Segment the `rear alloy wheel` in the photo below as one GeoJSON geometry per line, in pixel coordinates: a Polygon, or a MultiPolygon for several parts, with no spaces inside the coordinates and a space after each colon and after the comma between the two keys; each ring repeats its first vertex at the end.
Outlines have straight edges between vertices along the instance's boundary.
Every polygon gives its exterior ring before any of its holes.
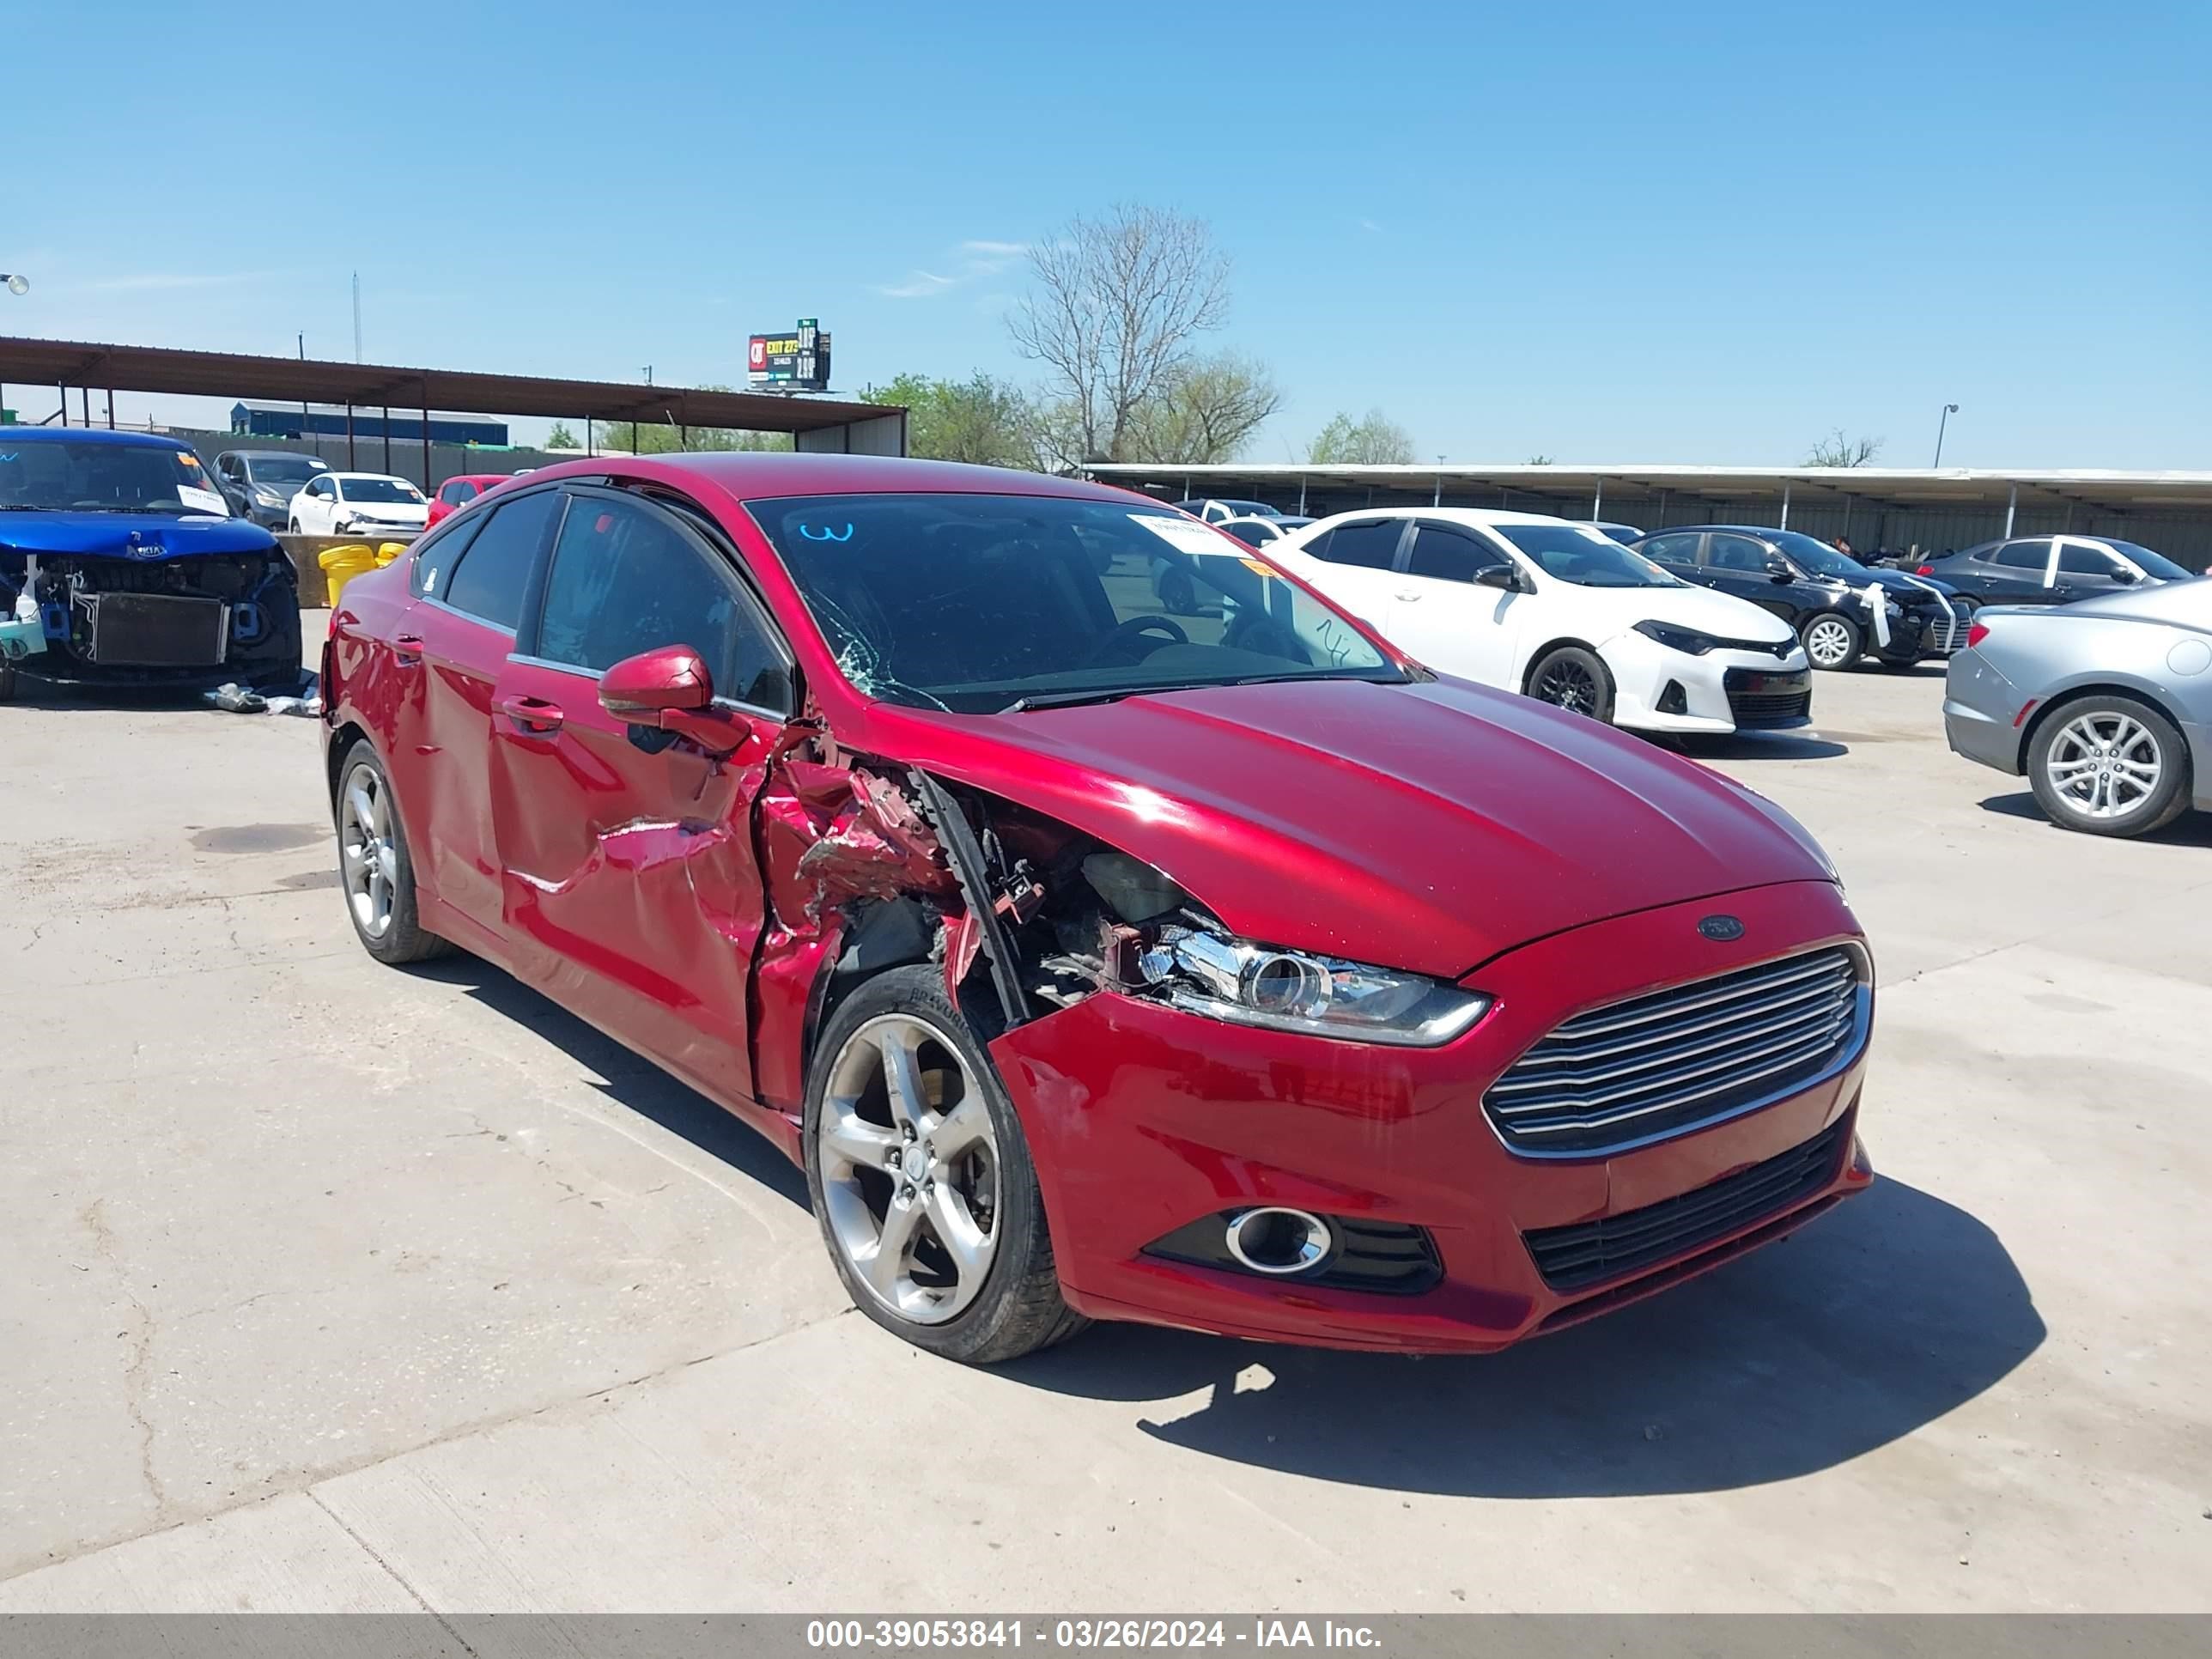
{"type": "Polygon", "coordinates": [[[2062,827],[2107,836],[2133,836],[2160,828],[2185,811],[2190,799],[2188,754],[2178,729],[2161,714],[2142,702],[2115,694],[2094,694],[2063,705],[2045,718],[2031,746],[2028,775],[2036,798],[2047,814],[2062,827]]]}
{"type": "Polygon", "coordinates": [[[335,805],[342,888],[356,933],[366,950],[380,961],[393,966],[445,955],[450,947],[447,940],[419,927],[410,856],[387,775],[374,749],[362,741],[346,755],[335,805]]]}
{"type": "Polygon", "coordinates": [[[1863,651],[1864,637],[1861,628],[1850,618],[1831,613],[1814,617],[1804,624],[1800,633],[1810,662],[1817,670],[1833,671],[1846,669],[1856,662],[1863,651]]]}
{"type": "Polygon", "coordinates": [[[1607,723],[1611,720],[1614,699],[1612,679],[1602,661],[1592,652],[1579,647],[1561,647],[1548,653],[1530,669],[1527,694],[1537,699],[1607,723]]]}
{"type": "Polygon", "coordinates": [[[874,1321],[918,1346],[952,1359],[981,1364],[1009,1360],[1065,1339],[1085,1324],[1061,1300],[1040,1192],[1019,1123],[983,1051],[945,993],[941,968],[924,965],[890,969],[868,982],[836,1009],[817,1046],[803,1126],[809,1191],[830,1257],[854,1303],[874,1321]]]}

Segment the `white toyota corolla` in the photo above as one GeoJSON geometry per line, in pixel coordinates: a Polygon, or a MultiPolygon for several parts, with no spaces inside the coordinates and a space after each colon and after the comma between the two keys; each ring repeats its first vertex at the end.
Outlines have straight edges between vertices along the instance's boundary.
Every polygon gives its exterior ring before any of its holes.
{"type": "Polygon", "coordinates": [[[1810,722],[1811,677],[1802,644],[1785,621],[1747,601],[1680,580],[1589,525],[1531,514],[1439,507],[1370,510],[1329,516],[1268,545],[1266,553],[1366,620],[1406,653],[1443,672],[1537,697],[1626,728],[1687,734],[1802,726],[1810,722]]]}

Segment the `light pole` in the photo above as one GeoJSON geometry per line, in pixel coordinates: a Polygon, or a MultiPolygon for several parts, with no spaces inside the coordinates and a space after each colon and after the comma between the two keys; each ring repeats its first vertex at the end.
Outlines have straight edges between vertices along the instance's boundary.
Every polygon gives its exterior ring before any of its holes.
{"type": "Polygon", "coordinates": [[[20,296],[27,293],[29,286],[28,279],[19,274],[0,273],[0,284],[3,284],[10,294],[20,296]]]}
{"type": "Polygon", "coordinates": [[[1958,412],[1960,406],[1954,403],[1944,404],[1939,419],[1939,431],[1932,468],[1940,468],[1944,434],[1949,413],[1958,412]]]}
{"type": "MultiPolygon", "coordinates": [[[[633,421],[632,447],[633,456],[638,453],[639,444],[639,423],[635,417],[633,421]]],[[[642,372],[646,384],[649,386],[653,384],[653,368],[650,365],[642,367],[642,372]]]]}

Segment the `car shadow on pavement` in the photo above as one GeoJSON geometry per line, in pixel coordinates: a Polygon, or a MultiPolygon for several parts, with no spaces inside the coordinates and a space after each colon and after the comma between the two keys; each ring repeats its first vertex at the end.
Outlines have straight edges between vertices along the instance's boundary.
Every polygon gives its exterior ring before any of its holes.
{"type": "MultiPolygon", "coordinates": [[[[2185,811],[2174,821],[2155,831],[2127,839],[2143,844],[2204,848],[2212,847],[2212,812],[2185,811]]],[[[2051,823],[2031,791],[1990,796],[1978,803],[1983,811],[1996,815],[2042,823],[2057,834],[2076,834],[2051,823]]],[[[2080,834],[2077,838],[2085,842],[2094,842],[2103,838],[2080,834]]]]}
{"type": "Polygon", "coordinates": [[[1722,1490],[1783,1480],[1839,1464],[1908,1435],[1996,1384],[2038,1347],[2046,1334],[2023,1279],[1997,1237],[1967,1212],[1905,1183],[1887,1180],[1791,1237],[1648,1301],[1492,1356],[1421,1358],[1270,1346],[1152,1328],[1109,1326],[1006,1370],[1033,1386],[1079,1396],[1163,1403],[1161,1415],[1138,1426],[1148,1437],[1214,1457],[1320,1479],[1414,1493],[1506,1498],[1597,1497],[1722,1490]]]}
{"type": "Polygon", "coordinates": [[[1729,736],[1678,739],[1680,753],[1690,759],[1703,761],[1759,761],[1833,758],[1850,752],[1844,744],[1818,735],[1802,736],[1778,733],[1740,733],[1729,736]]]}
{"type": "Polygon", "coordinates": [[[804,1174],[758,1133],[714,1102],[501,969],[475,957],[458,954],[409,970],[422,977],[459,987],[486,1006],[545,1038],[572,1058],[595,1087],[613,1102],[654,1122],[804,1210],[811,1206],[804,1174]]]}

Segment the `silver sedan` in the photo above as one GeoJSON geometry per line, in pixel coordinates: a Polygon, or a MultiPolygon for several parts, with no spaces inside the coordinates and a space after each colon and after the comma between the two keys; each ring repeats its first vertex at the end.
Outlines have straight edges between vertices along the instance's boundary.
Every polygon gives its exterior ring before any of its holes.
{"type": "Polygon", "coordinates": [[[1950,749],[2010,775],[2026,775],[2043,811],[2062,827],[2098,835],[2130,836],[2157,829],[2193,805],[2212,811],[2212,578],[2165,584],[2057,608],[1986,607],[1976,612],[1966,647],[1949,659],[1943,714],[1950,749]]]}

